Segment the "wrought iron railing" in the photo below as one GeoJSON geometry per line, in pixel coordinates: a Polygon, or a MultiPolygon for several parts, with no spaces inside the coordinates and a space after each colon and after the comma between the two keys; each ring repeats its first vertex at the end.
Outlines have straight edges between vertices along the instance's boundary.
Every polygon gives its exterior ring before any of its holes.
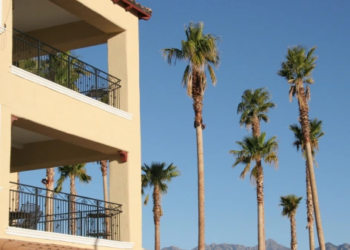
{"type": "Polygon", "coordinates": [[[111,240],[120,240],[120,214],[122,211],[122,205],[118,204],[76,195],[72,195],[67,193],[58,193],[45,189],[27,185],[11,182],[10,195],[9,218],[9,226],[50,232],[111,240]]]}
{"type": "Polygon", "coordinates": [[[13,41],[13,55],[12,57],[13,65],[61,85],[102,102],[118,108],[120,107],[120,84],[121,80],[80,60],[69,51],[65,52],[60,51],[45,43],[40,41],[17,30],[14,30],[13,41]]]}

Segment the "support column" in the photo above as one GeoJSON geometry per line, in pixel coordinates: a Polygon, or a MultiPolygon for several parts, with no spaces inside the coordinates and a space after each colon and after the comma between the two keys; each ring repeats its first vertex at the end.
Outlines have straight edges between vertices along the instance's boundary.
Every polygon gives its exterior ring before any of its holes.
{"type": "Polygon", "coordinates": [[[5,230],[8,225],[9,221],[9,193],[10,185],[9,181],[11,180],[10,171],[10,166],[11,144],[11,124],[12,124],[10,111],[7,107],[0,105],[0,199],[3,203],[0,207],[0,238],[4,237],[5,230]]]}
{"type": "MultiPolygon", "coordinates": [[[[109,73],[117,78],[121,79],[120,98],[120,109],[128,112],[133,115],[130,125],[125,131],[127,137],[126,148],[120,149],[127,152],[127,158],[120,155],[118,160],[110,162],[110,178],[109,182],[110,192],[110,201],[121,204],[123,211],[120,218],[120,229],[121,241],[123,241],[135,243],[134,250],[142,250],[142,214],[141,191],[141,141],[140,118],[140,104],[139,81],[139,51],[138,28],[138,18],[129,23],[130,28],[108,40],[108,61],[109,73]]],[[[117,130],[118,124],[115,124],[117,130]]]]}

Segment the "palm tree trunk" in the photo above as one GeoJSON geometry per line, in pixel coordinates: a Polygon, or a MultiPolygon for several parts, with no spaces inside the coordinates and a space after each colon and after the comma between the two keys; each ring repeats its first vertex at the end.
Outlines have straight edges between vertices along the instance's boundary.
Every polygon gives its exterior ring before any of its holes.
{"type": "Polygon", "coordinates": [[[296,227],[296,223],[295,216],[293,213],[290,217],[291,229],[291,250],[297,250],[297,242],[296,227]]]}
{"type": "MultiPolygon", "coordinates": [[[[252,120],[252,133],[253,137],[259,137],[260,135],[260,122],[257,116],[255,115],[252,120]]],[[[263,208],[262,215],[262,224],[265,225],[265,215],[264,210],[263,208]]],[[[263,226],[263,237],[264,241],[266,239],[265,230],[265,226],[263,226]]],[[[261,161],[260,157],[259,159],[258,157],[257,161],[261,161]]]]}
{"type": "Polygon", "coordinates": [[[263,173],[263,169],[261,164],[261,160],[257,160],[257,190],[258,220],[258,250],[265,250],[266,246],[265,242],[264,227],[264,201],[263,182],[263,178],[264,180],[263,173]]]}
{"type": "Polygon", "coordinates": [[[45,230],[49,232],[53,232],[53,197],[54,191],[53,193],[54,185],[54,175],[55,173],[54,168],[49,168],[47,169],[46,170],[46,188],[45,215],[46,217],[45,230]]]}
{"type": "Polygon", "coordinates": [[[313,224],[314,220],[313,215],[313,210],[312,193],[310,181],[308,166],[306,160],[306,179],[307,193],[307,197],[306,201],[307,205],[307,222],[308,220],[307,228],[309,232],[309,250],[313,250],[315,249],[314,240],[314,231],[313,224]]]}
{"type": "Polygon", "coordinates": [[[155,233],[155,250],[160,250],[160,213],[161,215],[160,206],[160,195],[159,188],[156,184],[156,186],[154,186],[153,197],[153,201],[154,205],[153,210],[154,215],[155,233]]]}
{"type": "Polygon", "coordinates": [[[193,72],[192,99],[193,97],[193,108],[195,112],[195,120],[194,125],[196,129],[197,149],[198,188],[198,250],[205,250],[205,200],[204,177],[203,140],[202,131],[205,126],[202,119],[203,97],[203,92],[200,78],[201,79],[200,75],[198,71],[194,69],[193,72]]]}
{"type": "Polygon", "coordinates": [[[18,182],[17,187],[16,202],[15,207],[15,211],[19,211],[20,201],[20,183],[19,185],[20,181],[20,174],[21,173],[17,172],[17,184],[18,182]]]}
{"type": "Polygon", "coordinates": [[[70,224],[71,234],[74,235],[76,234],[76,230],[75,211],[76,213],[75,204],[75,198],[76,193],[75,184],[75,178],[72,174],[70,177],[70,195],[71,193],[70,200],[70,224]]]}
{"type": "Polygon", "coordinates": [[[317,188],[316,182],[313,165],[313,160],[312,151],[310,143],[310,135],[309,118],[308,114],[309,110],[302,81],[300,79],[297,83],[298,102],[299,106],[299,113],[302,130],[306,148],[307,159],[310,177],[310,182],[311,186],[315,217],[319,244],[320,250],[326,250],[324,236],[322,226],[321,218],[321,214],[319,204],[317,188]]]}
{"type": "Polygon", "coordinates": [[[108,198],[107,181],[107,162],[108,161],[105,160],[101,161],[101,169],[103,180],[103,184],[104,202],[105,202],[104,204],[106,217],[105,218],[105,229],[107,237],[107,239],[110,239],[109,232],[110,234],[109,225],[109,219],[107,215],[108,215],[108,204],[107,206],[108,198]]]}

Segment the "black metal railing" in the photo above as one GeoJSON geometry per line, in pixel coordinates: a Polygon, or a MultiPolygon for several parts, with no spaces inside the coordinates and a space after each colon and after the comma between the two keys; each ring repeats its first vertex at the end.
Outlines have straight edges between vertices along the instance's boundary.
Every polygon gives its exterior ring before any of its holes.
{"type": "Polygon", "coordinates": [[[72,195],[67,193],[58,193],[45,189],[27,185],[11,182],[10,195],[9,218],[9,226],[64,234],[112,240],[120,240],[120,214],[122,211],[122,205],[118,204],[76,195],[72,195]]]}
{"type": "Polygon", "coordinates": [[[121,80],[80,60],[71,52],[62,52],[47,44],[25,34],[17,30],[14,30],[13,41],[13,55],[12,57],[13,65],[61,85],[102,102],[118,108],[120,107],[120,84],[121,80]]]}

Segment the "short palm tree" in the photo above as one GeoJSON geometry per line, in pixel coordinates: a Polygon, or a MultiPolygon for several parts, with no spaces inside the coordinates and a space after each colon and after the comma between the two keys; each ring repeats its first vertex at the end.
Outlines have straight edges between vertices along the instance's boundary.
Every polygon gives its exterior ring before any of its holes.
{"type": "Polygon", "coordinates": [[[75,183],[75,179],[78,179],[81,183],[85,183],[87,184],[91,181],[92,177],[87,174],[87,171],[85,167],[85,163],[81,164],[77,164],[62,166],[58,168],[58,171],[60,175],[60,177],[57,181],[57,185],[55,189],[55,192],[61,192],[62,190],[64,181],[69,178],[70,182],[70,207],[71,221],[70,225],[71,229],[71,235],[75,235],[76,231],[75,214],[76,209],[75,204],[75,200],[77,193],[76,194],[75,183]]]}
{"type": "Polygon", "coordinates": [[[241,114],[240,121],[241,126],[245,125],[247,127],[252,127],[252,132],[253,136],[260,136],[260,121],[268,122],[269,120],[267,113],[270,109],[276,106],[271,100],[270,93],[264,88],[260,88],[255,90],[245,90],[242,96],[242,100],[239,104],[237,108],[237,114],[241,114]]]}
{"type": "MultiPolygon", "coordinates": [[[[312,194],[307,160],[306,161],[306,177],[307,197],[306,201],[307,207],[307,219],[308,223],[307,226],[309,233],[309,246],[310,250],[315,250],[314,239],[314,233],[313,224],[314,220],[313,215],[313,209],[312,194]]],[[[312,154],[315,158],[316,150],[319,150],[318,143],[319,139],[325,134],[322,130],[322,120],[314,119],[310,121],[310,141],[312,149],[312,154]]],[[[296,150],[302,149],[303,157],[306,159],[305,145],[302,132],[302,128],[297,124],[294,124],[289,127],[294,134],[295,140],[292,144],[298,149],[296,150]]]]}
{"type": "Polygon", "coordinates": [[[55,172],[54,168],[47,168],[46,171],[46,178],[42,179],[42,183],[45,185],[46,189],[45,208],[45,217],[46,221],[45,228],[46,231],[53,232],[54,228],[53,227],[53,220],[54,206],[53,202],[54,188],[54,178],[55,172]]]}
{"type": "Polygon", "coordinates": [[[236,160],[232,167],[236,167],[239,163],[246,165],[239,177],[244,178],[251,168],[252,163],[255,162],[255,165],[252,171],[256,179],[257,191],[258,219],[258,250],[265,250],[266,248],[265,243],[264,226],[264,198],[263,185],[264,179],[263,172],[262,159],[265,163],[274,164],[276,168],[278,164],[277,152],[278,144],[275,137],[266,140],[266,134],[265,132],[258,136],[248,136],[244,137],[243,141],[236,142],[240,148],[240,150],[232,150],[229,152],[235,156],[236,160]]]}
{"type": "MultiPolygon", "coordinates": [[[[104,200],[105,214],[107,215],[108,213],[108,205],[107,207],[108,197],[107,181],[107,177],[108,169],[107,160],[103,160],[101,161],[100,162],[100,169],[102,174],[103,182],[103,188],[104,200]]],[[[106,234],[109,235],[109,220],[107,216],[106,216],[105,221],[105,226],[106,234]]]]}
{"type": "Polygon", "coordinates": [[[214,68],[218,66],[220,61],[219,57],[218,46],[217,48],[218,37],[214,36],[211,34],[204,34],[203,31],[204,26],[203,23],[193,24],[195,23],[190,23],[188,27],[185,28],[186,40],[181,40],[181,49],[171,48],[163,49],[162,52],[168,63],[171,64],[172,62],[176,63],[176,60],[182,60],[188,63],[182,78],[182,85],[187,88],[187,93],[193,100],[193,108],[195,113],[194,126],[196,130],[197,141],[198,193],[198,224],[199,228],[198,233],[198,250],[205,250],[205,223],[204,200],[204,170],[203,147],[202,131],[205,127],[202,117],[203,98],[207,83],[206,74],[206,69],[208,72],[211,80],[214,86],[217,81],[214,68]]]}
{"type": "Polygon", "coordinates": [[[316,48],[315,46],[307,52],[305,48],[301,46],[296,46],[288,49],[285,62],[282,62],[281,68],[278,72],[278,74],[286,79],[289,84],[291,84],[289,92],[290,101],[294,95],[297,98],[299,107],[299,116],[305,143],[305,150],[307,158],[310,177],[310,182],[312,190],[312,196],[313,200],[317,231],[320,250],[326,250],[321,218],[316,182],[313,165],[313,161],[312,150],[310,142],[309,112],[308,102],[307,101],[310,97],[310,92],[309,85],[313,83],[312,72],[316,66],[315,62],[317,57],[313,55],[316,48]],[[306,90],[305,92],[304,84],[306,84],[306,90]]]}
{"type": "MultiPolygon", "coordinates": [[[[141,176],[142,190],[142,194],[144,194],[144,189],[148,187],[153,187],[153,208],[155,228],[155,250],[160,250],[160,217],[163,215],[161,205],[161,196],[167,193],[168,187],[166,183],[171,181],[174,178],[180,175],[180,173],[176,166],[171,164],[167,166],[166,162],[161,163],[153,162],[150,167],[145,163],[141,168],[143,172],[141,176]]],[[[146,206],[148,199],[148,194],[145,201],[146,206]]]]}
{"type": "Polygon", "coordinates": [[[291,228],[291,250],[297,250],[297,242],[296,223],[295,216],[299,204],[302,199],[302,197],[298,197],[294,195],[289,195],[285,196],[281,196],[280,199],[280,204],[283,208],[282,213],[283,216],[287,216],[290,220],[291,228]]]}

